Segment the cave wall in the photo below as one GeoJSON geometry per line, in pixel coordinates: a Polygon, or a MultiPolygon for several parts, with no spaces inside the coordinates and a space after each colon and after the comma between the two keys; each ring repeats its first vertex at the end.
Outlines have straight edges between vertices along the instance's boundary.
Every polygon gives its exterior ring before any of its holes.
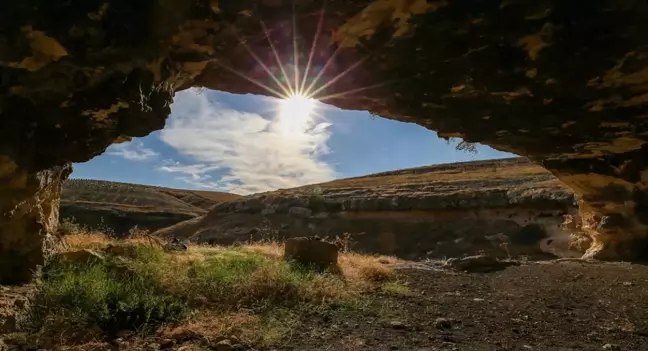
{"type": "MultiPolygon", "coordinates": [[[[582,203],[583,233],[594,241],[588,256],[611,259],[645,257],[648,217],[647,158],[648,46],[648,4],[642,0],[592,0],[584,1],[534,0],[326,0],[194,0],[72,0],[66,1],[28,0],[0,2],[0,157],[11,162],[31,179],[62,176],[60,169],[70,162],[83,162],[103,152],[112,143],[144,135],[163,127],[175,92],[195,85],[236,93],[250,93],[281,96],[291,81],[293,90],[304,90],[319,77],[307,94],[342,108],[367,110],[381,116],[420,124],[446,137],[460,137],[528,157],[546,167],[575,191],[582,203]],[[278,78],[280,63],[286,68],[288,79],[278,78]],[[296,65],[303,73],[292,77],[296,65]]],[[[36,196],[36,191],[24,193],[3,192],[1,201],[10,210],[17,202],[40,203],[20,196],[36,196]]],[[[0,228],[10,228],[23,218],[2,214],[0,228]]],[[[17,181],[18,173],[3,178],[2,189],[17,181]]],[[[8,246],[3,245],[0,254],[7,257],[8,246]]]]}
{"type": "MultiPolygon", "coordinates": [[[[401,211],[343,212],[322,216],[315,215],[309,218],[300,218],[280,213],[266,214],[243,212],[225,214],[197,225],[190,237],[196,242],[220,245],[230,245],[266,239],[283,240],[287,238],[315,235],[328,240],[348,240],[348,248],[356,252],[391,255],[406,259],[440,259],[480,254],[484,253],[499,258],[525,258],[535,260],[551,259],[558,257],[580,257],[582,253],[579,248],[570,246],[570,232],[563,226],[565,211],[561,209],[502,208],[498,209],[438,211],[401,211]]],[[[176,230],[168,234],[181,232],[176,230]]]]}

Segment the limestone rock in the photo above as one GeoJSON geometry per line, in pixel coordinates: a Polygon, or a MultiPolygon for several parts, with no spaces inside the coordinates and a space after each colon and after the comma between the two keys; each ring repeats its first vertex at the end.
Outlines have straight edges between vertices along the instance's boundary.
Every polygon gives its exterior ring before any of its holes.
{"type": "Polygon", "coordinates": [[[44,263],[46,239],[49,233],[53,233],[58,224],[59,197],[62,182],[71,172],[70,166],[66,165],[34,173],[29,173],[20,167],[12,160],[0,155],[0,285],[11,284],[28,281],[38,266],[44,263]]]}
{"type": "Polygon", "coordinates": [[[291,238],[285,241],[284,257],[289,260],[293,260],[297,262],[308,266],[312,265],[318,268],[331,268],[336,266],[338,261],[338,248],[333,244],[313,238],[300,237],[296,238],[291,238]]]}
{"type": "Polygon", "coordinates": [[[176,252],[187,251],[188,247],[186,243],[184,243],[181,239],[177,238],[173,238],[164,246],[164,250],[167,251],[171,252],[176,251],[176,252]]]}

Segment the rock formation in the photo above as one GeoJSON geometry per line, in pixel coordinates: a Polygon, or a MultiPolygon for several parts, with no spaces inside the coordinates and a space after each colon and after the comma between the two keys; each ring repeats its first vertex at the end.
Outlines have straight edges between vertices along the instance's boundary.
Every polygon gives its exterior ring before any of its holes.
{"type": "Polygon", "coordinates": [[[558,257],[579,257],[589,244],[571,245],[571,230],[563,225],[566,216],[578,218],[578,210],[572,193],[547,171],[523,158],[446,164],[385,172],[361,177],[343,179],[321,184],[258,194],[215,206],[207,215],[183,222],[156,232],[156,236],[190,238],[194,242],[227,245],[263,240],[283,240],[293,237],[318,235],[356,252],[393,255],[405,259],[439,259],[486,253],[492,258],[527,258],[535,260],[558,257]]]}
{"type": "Polygon", "coordinates": [[[147,134],[163,127],[174,92],[196,85],[236,93],[279,95],[289,80],[298,89],[312,84],[314,97],[342,108],[367,110],[384,117],[418,123],[446,137],[456,136],[529,157],[548,169],[575,191],[582,203],[584,232],[594,240],[588,255],[610,259],[643,256],[646,250],[648,192],[646,188],[648,73],[648,5],[642,0],[559,1],[555,0],[328,0],[199,0],[129,1],[115,0],[3,1],[0,6],[0,168],[1,182],[0,253],[3,265],[0,283],[25,278],[4,263],[28,268],[38,261],[39,241],[48,225],[38,219],[55,216],[56,195],[42,199],[44,189],[54,189],[69,162],[83,162],[102,152],[112,143],[147,134]],[[273,79],[281,70],[277,62],[282,62],[290,79],[273,79]],[[50,216],[34,215],[38,206],[47,208],[50,216]],[[24,215],[10,214],[16,207],[27,208],[24,215]]]}

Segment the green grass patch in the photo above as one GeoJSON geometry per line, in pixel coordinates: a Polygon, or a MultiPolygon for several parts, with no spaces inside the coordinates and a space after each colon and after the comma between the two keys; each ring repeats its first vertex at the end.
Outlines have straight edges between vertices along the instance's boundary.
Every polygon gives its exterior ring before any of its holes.
{"type": "Polygon", "coordinates": [[[319,274],[307,269],[282,260],[270,258],[257,254],[250,254],[235,252],[229,252],[222,255],[210,257],[201,262],[194,262],[187,271],[186,288],[185,292],[190,296],[203,296],[210,302],[233,306],[237,306],[242,304],[253,307],[270,303],[282,305],[311,302],[321,302],[323,294],[333,299],[344,298],[333,289],[342,289],[345,283],[341,277],[329,273],[319,274]]]}
{"type": "Polygon", "coordinates": [[[385,283],[382,287],[382,290],[387,293],[392,295],[403,296],[411,296],[414,294],[408,286],[395,282],[387,282],[389,283],[385,283]]]}
{"type": "Polygon", "coordinates": [[[222,335],[238,335],[250,345],[275,345],[305,313],[328,313],[332,310],[347,309],[361,310],[364,291],[372,291],[381,284],[361,274],[370,261],[365,258],[347,262],[349,272],[316,272],[283,260],[280,256],[248,252],[238,249],[192,247],[187,252],[169,253],[156,246],[110,240],[99,253],[106,259],[96,259],[91,262],[73,262],[62,259],[50,259],[43,268],[42,278],[28,311],[21,323],[23,332],[46,339],[58,338],[55,344],[74,344],[76,338],[113,339],[122,331],[130,331],[138,335],[150,335],[154,331],[187,328],[212,339],[222,335]]]}
{"type": "Polygon", "coordinates": [[[98,328],[111,337],[121,330],[128,330],[146,332],[154,329],[161,324],[180,321],[189,311],[187,303],[164,290],[154,275],[143,270],[141,274],[122,275],[110,264],[103,263],[83,264],[71,262],[53,262],[45,268],[44,279],[31,306],[28,324],[32,329],[50,333],[73,327],[82,328],[98,328]]]}

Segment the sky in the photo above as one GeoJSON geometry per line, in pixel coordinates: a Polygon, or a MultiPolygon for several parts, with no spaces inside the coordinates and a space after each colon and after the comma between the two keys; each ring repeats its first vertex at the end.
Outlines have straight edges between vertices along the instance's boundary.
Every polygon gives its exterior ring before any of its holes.
{"type": "Polygon", "coordinates": [[[373,117],[368,112],[342,110],[319,102],[302,99],[284,100],[254,95],[237,95],[204,89],[193,88],[176,93],[165,128],[142,138],[110,146],[104,153],[85,163],[75,164],[71,178],[95,179],[187,189],[222,191],[245,195],[253,193],[325,182],[330,180],[406,168],[435,164],[510,157],[515,156],[479,144],[477,154],[454,150],[458,140],[449,143],[437,137],[436,133],[414,124],[373,117]]]}

